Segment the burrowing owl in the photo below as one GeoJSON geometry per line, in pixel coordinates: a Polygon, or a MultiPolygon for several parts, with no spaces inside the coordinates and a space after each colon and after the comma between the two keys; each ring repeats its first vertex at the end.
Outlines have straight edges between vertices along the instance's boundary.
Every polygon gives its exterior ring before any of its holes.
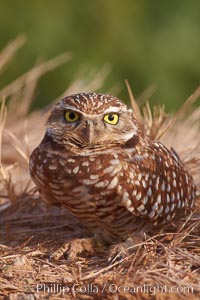
{"type": "Polygon", "coordinates": [[[119,99],[111,95],[91,93],[69,95],[63,99],[52,108],[51,114],[47,122],[47,128],[43,140],[33,152],[30,159],[30,169],[31,175],[43,199],[52,204],[64,205],[67,209],[93,231],[95,235],[99,235],[106,241],[110,243],[117,240],[123,240],[135,231],[138,226],[151,223],[155,225],[168,222],[178,215],[190,211],[194,204],[196,189],[193,179],[188,173],[184,165],[173,151],[168,150],[164,145],[148,136],[145,133],[133,116],[133,112],[119,99]]]}

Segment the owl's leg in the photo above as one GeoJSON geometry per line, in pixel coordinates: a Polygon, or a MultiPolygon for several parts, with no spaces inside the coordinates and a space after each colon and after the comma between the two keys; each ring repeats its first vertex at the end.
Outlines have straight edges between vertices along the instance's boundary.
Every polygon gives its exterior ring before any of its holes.
{"type": "Polygon", "coordinates": [[[108,262],[111,264],[115,263],[116,261],[120,261],[124,259],[126,257],[136,252],[139,246],[144,242],[145,238],[145,236],[143,235],[133,235],[129,237],[123,242],[120,242],[111,246],[109,252],[108,258],[108,262]]]}

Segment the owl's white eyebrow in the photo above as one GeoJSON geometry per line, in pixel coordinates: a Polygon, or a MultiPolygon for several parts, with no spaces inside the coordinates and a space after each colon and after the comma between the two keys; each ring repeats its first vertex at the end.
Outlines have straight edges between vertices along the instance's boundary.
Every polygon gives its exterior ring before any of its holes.
{"type": "Polygon", "coordinates": [[[118,107],[110,107],[106,109],[103,111],[103,114],[112,113],[119,112],[123,111],[122,112],[126,110],[118,107]]]}
{"type": "Polygon", "coordinates": [[[75,108],[74,106],[66,105],[62,105],[62,109],[63,108],[66,110],[71,110],[79,112],[82,112],[80,110],[75,108]]]}

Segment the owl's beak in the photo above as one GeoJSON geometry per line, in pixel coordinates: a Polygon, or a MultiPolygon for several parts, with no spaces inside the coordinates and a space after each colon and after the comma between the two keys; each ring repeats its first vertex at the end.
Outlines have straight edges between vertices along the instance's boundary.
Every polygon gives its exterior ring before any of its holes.
{"type": "Polygon", "coordinates": [[[93,121],[91,120],[87,120],[84,125],[84,126],[81,131],[82,136],[82,140],[85,145],[89,145],[93,144],[95,137],[95,133],[94,135],[95,130],[95,126],[93,121]]]}

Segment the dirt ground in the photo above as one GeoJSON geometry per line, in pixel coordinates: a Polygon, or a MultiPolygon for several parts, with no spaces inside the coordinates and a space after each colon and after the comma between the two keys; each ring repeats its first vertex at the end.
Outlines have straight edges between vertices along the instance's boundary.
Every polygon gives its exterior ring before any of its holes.
{"type": "Polygon", "coordinates": [[[89,242],[90,232],[64,210],[57,208],[47,208],[36,195],[27,193],[17,200],[15,204],[5,210],[1,215],[1,243],[0,247],[1,255],[0,261],[1,269],[0,281],[2,299],[127,299],[187,299],[199,299],[200,292],[199,281],[200,253],[199,222],[199,215],[195,214],[188,219],[180,222],[183,226],[171,225],[150,237],[145,237],[144,241],[132,249],[132,254],[124,253],[120,246],[112,249],[112,260],[109,260],[111,253],[111,248],[103,248],[98,251],[94,251],[89,242]]]}

